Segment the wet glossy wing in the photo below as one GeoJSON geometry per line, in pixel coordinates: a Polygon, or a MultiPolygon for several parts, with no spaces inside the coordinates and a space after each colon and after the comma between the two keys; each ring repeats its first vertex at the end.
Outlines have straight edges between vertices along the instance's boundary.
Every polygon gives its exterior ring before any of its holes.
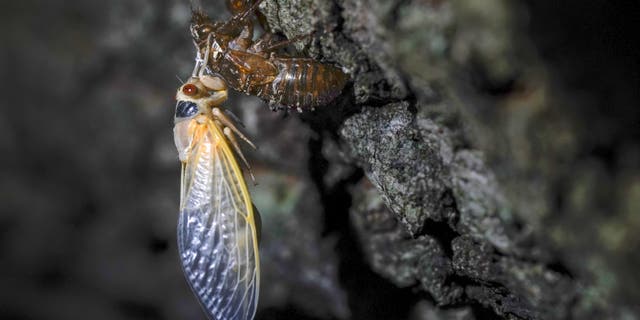
{"type": "Polygon", "coordinates": [[[255,224],[252,206],[242,174],[220,129],[211,121],[195,134],[194,145],[189,159],[183,168],[181,200],[181,210],[178,225],[178,247],[185,275],[192,289],[199,299],[210,319],[220,320],[239,319],[252,319],[256,310],[259,288],[259,267],[255,224]]]}

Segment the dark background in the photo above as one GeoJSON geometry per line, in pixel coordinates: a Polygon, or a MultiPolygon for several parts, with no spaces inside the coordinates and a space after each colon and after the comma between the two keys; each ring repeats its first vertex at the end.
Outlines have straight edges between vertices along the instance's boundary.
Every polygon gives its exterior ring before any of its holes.
{"type": "MultiPolygon", "coordinates": [[[[26,0],[1,2],[0,9],[2,107],[0,115],[0,319],[203,319],[198,306],[184,282],[176,252],[175,231],[179,192],[179,166],[172,140],[173,95],[179,83],[175,75],[184,78],[191,72],[193,52],[188,33],[189,5],[187,0],[139,1],[26,0]]],[[[584,216],[569,214],[547,220],[573,225],[603,226],[603,244],[593,246],[594,226],[577,232],[572,244],[560,248],[570,265],[589,265],[598,270],[597,287],[629,317],[638,316],[640,293],[638,286],[640,207],[640,47],[636,31],[640,29],[640,6],[602,1],[528,1],[523,4],[523,34],[532,40],[532,52],[540,57],[554,89],[568,102],[557,108],[569,108],[576,125],[587,137],[574,154],[594,165],[577,168],[592,175],[585,184],[600,186],[594,191],[583,191],[586,197],[596,194],[596,207],[583,208],[584,216]]],[[[317,193],[308,153],[313,148],[314,132],[295,115],[274,114],[257,99],[234,95],[230,101],[262,148],[250,155],[259,181],[254,197],[266,223],[263,230],[264,279],[258,319],[370,318],[364,310],[379,302],[387,305],[378,318],[418,318],[420,296],[409,289],[399,289],[372,272],[357,251],[357,241],[347,228],[325,220],[326,208],[347,208],[351,200],[317,193]]],[[[571,197],[559,196],[554,201],[558,214],[571,205],[571,197]]],[[[226,17],[224,7],[210,3],[206,9],[215,17],[226,17]]],[[[475,81],[499,92],[505,87],[480,76],[475,81]]],[[[474,317],[482,318],[482,312],[475,310],[474,317]]]]}

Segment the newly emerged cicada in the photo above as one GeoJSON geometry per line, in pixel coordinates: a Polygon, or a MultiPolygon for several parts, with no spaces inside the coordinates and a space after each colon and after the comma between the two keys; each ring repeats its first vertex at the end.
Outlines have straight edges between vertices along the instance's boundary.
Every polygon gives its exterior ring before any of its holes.
{"type": "Polygon", "coordinates": [[[257,96],[265,100],[272,106],[283,105],[300,111],[329,103],[342,91],[348,79],[347,75],[339,68],[329,64],[321,63],[311,58],[289,57],[278,54],[279,50],[294,42],[301,40],[304,36],[284,41],[277,41],[272,33],[264,32],[258,40],[253,41],[254,31],[251,15],[263,0],[257,0],[250,6],[251,0],[230,0],[230,7],[234,14],[229,20],[222,22],[212,22],[203,12],[193,11],[191,34],[199,52],[203,57],[205,66],[212,72],[223,78],[230,87],[238,91],[257,96]]]}
{"type": "Polygon", "coordinates": [[[260,282],[258,240],[259,218],[253,207],[242,172],[235,157],[235,153],[247,164],[240,150],[235,135],[250,143],[225,114],[220,105],[228,98],[225,82],[218,78],[204,75],[196,76],[197,66],[193,77],[179,88],[176,95],[177,104],[175,114],[174,138],[182,166],[180,210],[178,225],[178,249],[186,279],[210,319],[217,320],[239,319],[244,320],[253,319],[257,306],[260,282]]]}

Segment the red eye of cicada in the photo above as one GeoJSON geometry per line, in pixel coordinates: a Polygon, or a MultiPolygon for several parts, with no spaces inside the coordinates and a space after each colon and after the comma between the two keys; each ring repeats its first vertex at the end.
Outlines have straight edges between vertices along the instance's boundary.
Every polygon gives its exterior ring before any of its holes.
{"type": "Polygon", "coordinates": [[[183,86],[182,91],[185,95],[189,96],[193,96],[197,94],[198,92],[198,88],[193,84],[187,84],[183,86]]]}

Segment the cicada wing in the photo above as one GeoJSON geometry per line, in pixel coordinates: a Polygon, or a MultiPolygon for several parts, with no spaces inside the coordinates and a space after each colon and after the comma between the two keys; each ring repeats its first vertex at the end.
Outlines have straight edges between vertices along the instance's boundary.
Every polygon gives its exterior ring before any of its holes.
{"type": "Polygon", "coordinates": [[[197,136],[189,158],[183,168],[180,217],[178,223],[178,246],[184,272],[188,282],[210,318],[216,320],[243,319],[252,319],[256,311],[259,289],[259,262],[255,221],[252,206],[243,176],[231,151],[218,127],[211,123],[197,136]]]}

